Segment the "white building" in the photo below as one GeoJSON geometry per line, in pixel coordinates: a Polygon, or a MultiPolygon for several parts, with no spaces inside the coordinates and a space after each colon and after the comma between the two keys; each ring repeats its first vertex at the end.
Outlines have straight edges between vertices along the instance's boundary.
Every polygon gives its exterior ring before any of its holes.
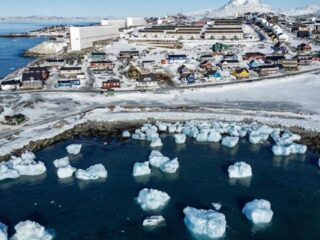
{"type": "Polygon", "coordinates": [[[128,17],[127,20],[127,25],[128,29],[130,27],[145,26],[147,25],[147,24],[144,18],[136,18],[128,17]]]}
{"type": "Polygon", "coordinates": [[[105,19],[107,20],[101,20],[101,25],[104,26],[117,26],[119,29],[126,28],[126,20],[124,19],[111,20],[105,19]]]}
{"type": "Polygon", "coordinates": [[[115,26],[90,26],[86,27],[71,27],[70,30],[71,49],[74,51],[78,51],[87,48],[92,47],[95,42],[97,42],[107,40],[111,40],[116,38],[119,37],[119,28],[115,26]]]}

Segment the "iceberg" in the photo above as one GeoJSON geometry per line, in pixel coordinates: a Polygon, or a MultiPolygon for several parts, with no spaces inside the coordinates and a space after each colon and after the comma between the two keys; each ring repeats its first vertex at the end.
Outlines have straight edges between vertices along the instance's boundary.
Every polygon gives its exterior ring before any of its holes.
{"type": "Polygon", "coordinates": [[[124,138],[130,138],[131,136],[130,132],[128,131],[123,131],[122,136],[124,138]]]}
{"type": "Polygon", "coordinates": [[[81,144],[72,144],[68,146],[67,145],[66,149],[69,154],[74,155],[78,155],[80,153],[82,146],[81,144]]]}
{"type": "Polygon", "coordinates": [[[212,203],[212,205],[216,211],[217,211],[221,210],[222,206],[222,204],[220,203],[212,203]]]}
{"type": "Polygon", "coordinates": [[[12,157],[10,158],[12,159],[7,162],[7,166],[9,166],[9,168],[14,169],[19,172],[20,175],[31,176],[35,176],[44,174],[46,172],[46,168],[43,162],[40,161],[36,162],[35,160],[35,156],[33,153],[27,152],[23,154],[22,153],[21,157],[12,157]]]}
{"type": "Polygon", "coordinates": [[[12,168],[11,169],[8,163],[4,162],[0,164],[0,181],[6,179],[15,179],[20,177],[20,173],[16,170],[12,168]]]}
{"type": "Polygon", "coordinates": [[[184,144],[186,140],[186,135],[184,134],[176,134],[174,135],[175,143],[178,144],[184,144]]]}
{"type": "Polygon", "coordinates": [[[257,200],[257,199],[250,202],[248,202],[244,207],[242,211],[243,214],[251,221],[255,224],[266,224],[271,222],[273,216],[273,212],[271,209],[271,205],[269,201],[265,200],[257,200]]]}
{"type": "Polygon", "coordinates": [[[160,168],[161,165],[170,160],[168,157],[163,156],[161,152],[154,150],[153,150],[150,155],[149,158],[150,165],[157,168],[160,168]]]}
{"type": "Polygon", "coordinates": [[[152,216],[145,219],[144,220],[142,225],[145,227],[156,227],[160,225],[164,225],[165,224],[165,220],[163,216],[159,215],[160,216],[152,216]]]}
{"type": "Polygon", "coordinates": [[[55,160],[54,161],[53,163],[56,168],[64,167],[69,165],[70,164],[69,161],[69,157],[64,157],[66,158],[63,158],[55,160]]]}
{"type": "Polygon", "coordinates": [[[134,177],[150,175],[151,174],[151,170],[149,166],[149,162],[147,160],[146,162],[140,163],[138,162],[134,164],[133,171],[133,175],[134,177]]]}
{"type": "Polygon", "coordinates": [[[137,199],[138,204],[140,205],[143,210],[147,211],[151,211],[160,210],[164,207],[165,207],[169,200],[170,200],[170,196],[166,193],[158,190],[153,189],[149,189],[145,188],[139,192],[137,199]]]}
{"type": "Polygon", "coordinates": [[[160,132],[167,132],[168,127],[167,124],[166,124],[159,122],[158,121],[157,126],[160,132]]]}
{"type": "Polygon", "coordinates": [[[15,227],[16,233],[9,239],[14,240],[49,240],[53,239],[53,235],[50,234],[44,227],[37,223],[29,220],[26,221],[18,223],[15,227]]]}
{"type": "Polygon", "coordinates": [[[163,145],[163,144],[160,138],[158,137],[159,138],[154,138],[151,142],[150,146],[151,148],[162,147],[163,145]]]}
{"type": "Polygon", "coordinates": [[[170,125],[168,128],[168,132],[171,133],[175,133],[177,130],[176,125],[170,125]]]}
{"type": "Polygon", "coordinates": [[[224,236],[226,229],[226,222],[225,215],[221,213],[217,212],[213,210],[203,210],[190,207],[186,207],[183,211],[185,215],[184,221],[188,229],[197,237],[202,238],[208,239],[220,238],[224,236]]]}
{"type": "Polygon", "coordinates": [[[224,137],[222,140],[222,145],[227,147],[231,148],[235,147],[238,143],[239,141],[239,137],[224,137]]]}
{"type": "Polygon", "coordinates": [[[132,138],[136,140],[146,140],[146,136],[147,137],[145,133],[144,133],[139,129],[137,129],[133,135],[132,133],[132,138]]]}
{"type": "Polygon", "coordinates": [[[156,132],[148,130],[146,133],[146,140],[151,142],[159,138],[159,134],[156,132]]]}
{"type": "Polygon", "coordinates": [[[78,170],[70,165],[66,165],[68,166],[59,167],[57,170],[57,174],[60,179],[67,178],[73,177],[71,176],[78,170]]]}
{"type": "Polygon", "coordinates": [[[269,134],[268,133],[264,133],[257,131],[252,131],[249,136],[249,142],[253,144],[261,144],[267,141],[269,137],[269,134]]]}
{"type": "Polygon", "coordinates": [[[299,144],[294,143],[290,145],[274,145],[272,148],[272,152],[277,156],[288,156],[291,154],[305,154],[307,150],[307,146],[299,144]]]}
{"type": "Polygon", "coordinates": [[[175,159],[167,161],[160,165],[160,170],[165,173],[176,173],[176,171],[177,171],[179,167],[179,163],[177,158],[175,158],[175,159]]]}
{"type": "Polygon", "coordinates": [[[1,223],[0,224],[0,240],[6,240],[8,239],[8,235],[7,231],[8,229],[6,225],[1,223]]]}
{"type": "Polygon", "coordinates": [[[96,180],[102,178],[107,178],[107,171],[103,165],[101,164],[97,164],[95,165],[94,165],[85,170],[79,169],[76,172],[76,178],[83,180],[96,180]]]}
{"type": "Polygon", "coordinates": [[[250,165],[244,162],[238,162],[233,165],[231,165],[228,169],[229,178],[244,178],[251,177],[252,175],[252,170],[250,165]]]}
{"type": "Polygon", "coordinates": [[[220,142],[220,141],[222,138],[221,134],[218,132],[210,132],[208,137],[208,141],[211,142],[220,142]]]}
{"type": "Polygon", "coordinates": [[[201,131],[196,137],[196,141],[200,142],[204,142],[208,141],[208,132],[206,131],[201,131]]]}

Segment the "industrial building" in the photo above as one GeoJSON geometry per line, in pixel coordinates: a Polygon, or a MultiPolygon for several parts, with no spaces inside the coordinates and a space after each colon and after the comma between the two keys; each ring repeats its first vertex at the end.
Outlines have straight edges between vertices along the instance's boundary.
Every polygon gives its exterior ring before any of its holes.
{"type": "Polygon", "coordinates": [[[70,32],[71,50],[74,51],[78,51],[84,49],[89,48],[94,46],[94,43],[104,41],[115,39],[119,37],[119,28],[116,26],[111,25],[113,26],[99,26],[77,27],[72,27],[70,28],[70,32]]]}
{"type": "Polygon", "coordinates": [[[147,24],[144,18],[138,18],[128,17],[127,20],[127,26],[128,28],[133,27],[142,26],[146,26],[147,24]]]}
{"type": "Polygon", "coordinates": [[[124,19],[115,19],[117,20],[112,19],[108,20],[110,19],[103,19],[105,20],[101,20],[101,25],[104,26],[116,26],[120,29],[126,28],[126,20],[124,19]]]}

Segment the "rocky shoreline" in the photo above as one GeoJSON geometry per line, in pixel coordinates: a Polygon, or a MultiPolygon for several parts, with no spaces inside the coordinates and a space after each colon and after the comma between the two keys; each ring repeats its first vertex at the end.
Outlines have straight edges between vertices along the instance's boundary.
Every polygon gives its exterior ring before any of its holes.
{"type": "MultiPolygon", "coordinates": [[[[145,123],[151,123],[153,124],[157,121],[154,119],[150,119],[147,121],[117,122],[100,122],[90,121],[76,125],[73,128],[66,131],[51,138],[34,141],[32,141],[24,147],[13,152],[12,155],[20,155],[24,152],[29,151],[34,152],[42,149],[56,143],[63,141],[68,140],[79,137],[120,137],[123,131],[127,130],[131,132],[140,127],[145,123]]],[[[289,128],[289,130],[301,136],[301,140],[299,143],[307,145],[310,150],[320,153],[320,133],[316,132],[309,131],[304,129],[295,127],[289,128]]],[[[10,159],[11,155],[7,155],[0,157],[0,161],[5,161],[10,159]]],[[[169,123],[169,122],[173,123],[176,121],[170,120],[171,121],[164,121],[169,123]]]]}

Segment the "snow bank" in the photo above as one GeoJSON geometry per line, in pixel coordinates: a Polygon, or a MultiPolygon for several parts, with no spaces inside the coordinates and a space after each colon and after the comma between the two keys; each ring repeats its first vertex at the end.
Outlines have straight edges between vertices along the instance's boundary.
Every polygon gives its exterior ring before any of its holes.
{"type": "Polygon", "coordinates": [[[7,226],[1,223],[0,224],[0,240],[6,240],[8,239],[8,235],[7,230],[8,230],[7,226]]]}
{"type": "Polygon", "coordinates": [[[235,147],[238,143],[239,141],[239,137],[224,137],[222,140],[222,145],[227,147],[231,148],[235,147]]]}
{"type": "Polygon", "coordinates": [[[145,219],[144,220],[142,225],[145,227],[156,227],[160,225],[164,225],[165,224],[165,220],[163,216],[159,215],[160,216],[152,216],[145,219]]]}
{"type": "Polygon", "coordinates": [[[107,178],[107,171],[103,165],[101,164],[98,164],[94,165],[85,170],[79,169],[77,170],[76,174],[76,178],[83,180],[96,180],[102,178],[107,178]]]}
{"type": "Polygon", "coordinates": [[[130,138],[131,136],[130,132],[128,131],[123,131],[122,136],[124,138],[130,138]]]}
{"type": "Polygon", "coordinates": [[[139,192],[137,199],[138,204],[140,205],[143,210],[148,211],[160,210],[161,209],[167,204],[170,199],[170,197],[167,193],[157,190],[151,189],[147,189],[145,188],[139,192]]]}
{"type": "Polygon", "coordinates": [[[67,47],[67,43],[63,42],[57,42],[45,41],[30,49],[25,53],[28,55],[52,55],[56,54],[60,52],[66,47],[67,47]]]}
{"type": "Polygon", "coordinates": [[[36,158],[34,154],[30,152],[26,152],[21,155],[21,157],[16,157],[12,156],[10,160],[5,164],[8,168],[16,170],[20,175],[31,176],[35,176],[44,174],[46,172],[46,168],[43,162],[40,161],[36,162],[35,159],[36,158]]]}
{"type": "Polygon", "coordinates": [[[49,240],[53,239],[53,236],[47,231],[46,231],[44,227],[37,223],[29,220],[26,221],[18,223],[15,227],[16,233],[9,239],[14,240],[49,240]]]}
{"type": "Polygon", "coordinates": [[[74,155],[78,155],[80,153],[82,146],[81,144],[72,144],[68,146],[67,145],[66,149],[68,153],[74,155]]]}
{"type": "Polygon", "coordinates": [[[184,144],[186,140],[186,135],[184,134],[176,134],[174,135],[175,143],[178,144],[184,144]]]}
{"type": "Polygon", "coordinates": [[[163,172],[168,173],[176,173],[176,171],[177,171],[179,167],[179,163],[177,158],[174,159],[169,161],[168,161],[164,163],[160,166],[160,170],[163,172]]]}
{"type": "Polygon", "coordinates": [[[226,220],[224,215],[213,210],[201,210],[190,207],[186,207],[183,211],[185,215],[184,221],[188,229],[195,235],[200,238],[210,238],[210,239],[222,237],[225,233],[226,229],[226,220]]]}
{"type": "Polygon", "coordinates": [[[288,156],[291,154],[305,154],[307,150],[307,146],[299,144],[294,143],[290,145],[274,145],[272,148],[272,152],[275,154],[273,155],[282,156],[288,156]]]}
{"type": "Polygon", "coordinates": [[[64,157],[66,158],[57,159],[53,161],[54,166],[57,168],[68,166],[70,164],[69,161],[69,157],[64,157]]]}
{"type": "Polygon", "coordinates": [[[69,178],[73,176],[73,174],[78,170],[70,165],[65,165],[67,166],[59,167],[57,170],[57,174],[60,179],[69,178]]]}
{"type": "Polygon", "coordinates": [[[242,212],[247,218],[255,224],[264,224],[269,223],[272,219],[273,215],[273,211],[271,209],[271,205],[269,201],[263,200],[257,200],[257,199],[253,201],[246,204],[243,209],[242,212]]]}
{"type": "Polygon", "coordinates": [[[134,164],[133,171],[133,175],[134,177],[150,175],[151,174],[151,170],[149,166],[149,162],[147,160],[146,162],[140,163],[138,162],[134,164]]]}
{"type": "Polygon", "coordinates": [[[231,165],[228,169],[229,178],[244,178],[251,177],[252,175],[252,170],[250,165],[244,162],[238,162],[233,165],[231,165]]]}

